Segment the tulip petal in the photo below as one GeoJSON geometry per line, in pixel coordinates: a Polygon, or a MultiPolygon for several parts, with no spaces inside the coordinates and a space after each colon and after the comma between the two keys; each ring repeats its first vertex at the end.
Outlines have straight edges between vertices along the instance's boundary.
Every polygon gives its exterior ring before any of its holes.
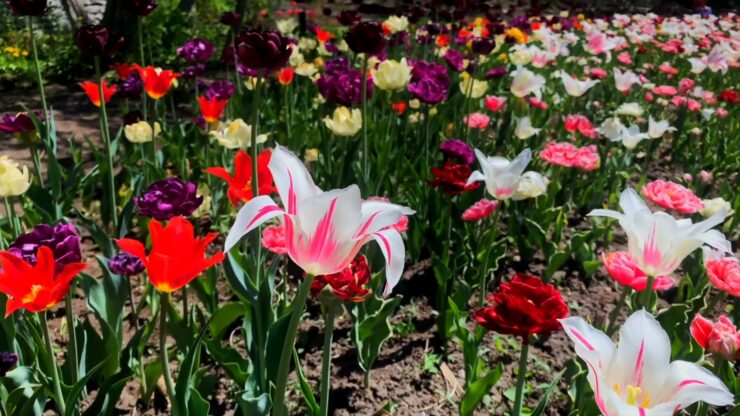
{"type": "Polygon", "coordinates": [[[353,237],[354,239],[358,239],[382,229],[393,225],[398,222],[402,215],[412,215],[416,212],[406,207],[379,200],[368,200],[362,202],[361,210],[362,214],[362,219],[360,227],[353,237]]]}
{"type": "Polygon", "coordinates": [[[298,214],[298,206],[299,202],[307,198],[318,195],[322,192],[314,183],[310,175],[303,162],[288,150],[278,145],[277,144],[270,160],[269,167],[283,204],[286,209],[286,213],[293,215],[298,214]]]}
{"type": "Polygon", "coordinates": [[[232,247],[238,243],[240,239],[250,231],[268,220],[285,214],[281,208],[273,202],[270,197],[265,195],[256,197],[248,202],[240,209],[232,226],[226,238],[224,251],[228,252],[232,247]]]}
{"type": "Polygon", "coordinates": [[[372,235],[375,240],[378,244],[386,260],[386,284],[383,295],[388,296],[399,281],[402,275],[405,262],[405,252],[403,240],[400,234],[394,229],[386,229],[377,232],[372,235]]]}
{"type": "Polygon", "coordinates": [[[486,177],[485,178],[484,174],[477,170],[475,172],[474,170],[468,179],[467,178],[466,185],[464,186],[468,186],[476,182],[485,181],[486,177]]]}
{"type": "Polygon", "coordinates": [[[734,404],[734,397],[721,380],[705,368],[693,363],[678,360],[671,363],[668,372],[666,386],[663,390],[664,396],[661,401],[672,402],[674,408],[678,406],[683,409],[700,400],[715,406],[726,406],[734,404]]]}
{"type": "Polygon", "coordinates": [[[624,386],[631,385],[641,386],[649,391],[657,390],[662,387],[667,377],[671,354],[671,344],[667,334],[653,316],[643,309],[632,314],[621,327],[619,334],[619,344],[616,354],[612,377],[612,379],[624,386]]]}
{"type": "Polygon", "coordinates": [[[574,343],[577,355],[592,365],[601,372],[608,371],[608,367],[612,360],[616,351],[616,347],[609,337],[603,332],[590,325],[581,317],[571,317],[560,320],[566,334],[574,343]]]}
{"type": "Polygon", "coordinates": [[[126,238],[114,240],[121,250],[130,254],[136,257],[145,262],[146,258],[145,246],[140,242],[133,239],[126,238]]]}

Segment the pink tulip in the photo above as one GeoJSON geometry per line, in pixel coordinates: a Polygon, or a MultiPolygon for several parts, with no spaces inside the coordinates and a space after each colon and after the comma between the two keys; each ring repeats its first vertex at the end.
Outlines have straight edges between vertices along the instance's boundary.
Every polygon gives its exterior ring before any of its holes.
{"type": "Polygon", "coordinates": [[[484,103],[487,109],[493,112],[496,112],[503,109],[506,105],[507,97],[491,96],[485,96],[484,103]]]}
{"type": "Polygon", "coordinates": [[[715,323],[699,314],[697,314],[691,323],[690,328],[691,335],[702,348],[712,353],[729,360],[736,360],[740,359],[740,332],[730,319],[726,315],[721,315],[715,323]]]}
{"type": "MultiPolygon", "coordinates": [[[[632,256],[626,252],[611,252],[606,254],[602,254],[602,260],[605,268],[610,276],[621,285],[627,286],[637,291],[644,291],[647,287],[648,276],[637,264],[632,256]]],[[[658,276],[654,278],[653,289],[660,291],[669,289],[676,284],[676,280],[670,276],[658,276]]]]}
{"type": "Polygon", "coordinates": [[[702,201],[689,189],[679,184],[669,181],[664,181],[659,179],[648,183],[642,189],[642,193],[647,199],[664,208],[671,209],[684,214],[689,214],[697,212],[704,208],[702,201]]]}
{"type": "Polygon", "coordinates": [[[469,222],[474,222],[482,219],[487,217],[493,213],[496,209],[498,205],[498,201],[494,201],[483,198],[464,211],[462,215],[462,220],[469,222]]]}

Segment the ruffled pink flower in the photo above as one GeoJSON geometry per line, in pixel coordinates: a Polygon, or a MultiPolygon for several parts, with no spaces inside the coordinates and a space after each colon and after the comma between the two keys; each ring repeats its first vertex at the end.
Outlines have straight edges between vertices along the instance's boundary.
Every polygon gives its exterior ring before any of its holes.
{"type": "Polygon", "coordinates": [[[687,102],[687,107],[689,111],[698,111],[702,108],[701,104],[697,101],[693,99],[688,99],[687,102]]]}
{"type": "Polygon", "coordinates": [[[490,117],[484,114],[476,112],[477,113],[472,113],[468,116],[464,118],[464,121],[470,128],[483,130],[487,128],[490,122],[490,117]]]}
{"type": "Polygon", "coordinates": [[[282,225],[274,225],[266,227],[263,231],[261,243],[263,247],[272,252],[279,255],[287,254],[288,250],[286,244],[285,227],[282,225]]]}
{"type": "Polygon", "coordinates": [[[535,97],[528,97],[527,100],[529,102],[530,106],[544,110],[548,109],[548,104],[545,102],[535,97]]]}
{"type": "Polygon", "coordinates": [[[662,86],[658,86],[653,89],[653,93],[658,94],[656,95],[674,96],[678,93],[677,89],[675,87],[667,85],[660,85],[662,86]]]}
{"type": "Polygon", "coordinates": [[[565,121],[565,130],[572,133],[576,131],[588,138],[594,139],[598,136],[598,132],[588,118],[582,115],[567,115],[565,121]]]}
{"type": "Polygon", "coordinates": [[[462,215],[462,220],[469,222],[474,222],[482,219],[487,217],[493,213],[496,209],[499,202],[495,200],[490,200],[483,198],[464,211],[462,215]]]}
{"type": "Polygon", "coordinates": [[[651,92],[647,92],[645,95],[645,97],[646,101],[651,102],[654,100],[654,97],[652,93],[651,92]]]}
{"type": "Polygon", "coordinates": [[[691,79],[685,78],[684,78],[680,80],[678,89],[680,94],[685,95],[694,88],[695,84],[695,81],[691,79]]]}
{"type": "Polygon", "coordinates": [[[623,52],[619,54],[618,54],[616,59],[621,63],[625,65],[631,65],[633,61],[631,57],[628,52],[623,52]]]}
{"type": "Polygon", "coordinates": [[[606,78],[609,74],[604,70],[600,68],[591,68],[590,73],[593,77],[597,78],[602,79],[606,78]]]}
{"type": "Polygon", "coordinates": [[[691,335],[701,347],[705,350],[729,360],[736,360],[740,359],[740,332],[732,321],[725,315],[720,316],[716,322],[711,321],[698,314],[691,323],[690,328],[691,335]]]}
{"type": "Polygon", "coordinates": [[[484,103],[487,109],[493,112],[501,111],[506,105],[507,97],[493,96],[485,96],[484,103]]]}
{"type": "Polygon", "coordinates": [[[572,144],[567,142],[549,142],[539,154],[540,159],[557,166],[572,167],[578,168],[587,171],[591,171],[597,169],[600,165],[600,158],[595,146],[587,146],[579,148],[572,144]]]}
{"type": "Polygon", "coordinates": [[[666,209],[671,209],[684,214],[689,214],[697,212],[704,208],[702,201],[689,189],[679,184],[669,181],[664,181],[659,179],[646,184],[642,189],[643,195],[652,202],[666,209]]]}
{"type": "Polygon", "coordinates": [[[721,107],[720,107],[716,109],[716,114],[719,118],[723,119],[727,117],[728,115],[728,111],[725,109],[721,107]]]}
{"type": "Polygon", "coordinates": [[[709,279],[716,288],[735,297],[740,297],[740,263],[733,257],[718,258],[720,259],[709,260],[705,262],[706,271],[709,279]]]}
{"type": "MultiPolygon", "coordinates": [[[[605,268],[610,276],[621,285],[627,286],[637,291],[642,291],[647,288],[648,276],[637,264],[630,254],[626,252],[611,252],[602,255],[602,259],[605,268]]],[[[670,276],[658,276],[654,278],[653,289],[661,291],[669,289],[676,284],[676,280],[670,276]]]]}
{"type": "Polygon", "coordinates": [[[663,63],[658,68],[660,71],[670,75],[676,75],[678,74],[678,70],[667,63],[663,63]]]}

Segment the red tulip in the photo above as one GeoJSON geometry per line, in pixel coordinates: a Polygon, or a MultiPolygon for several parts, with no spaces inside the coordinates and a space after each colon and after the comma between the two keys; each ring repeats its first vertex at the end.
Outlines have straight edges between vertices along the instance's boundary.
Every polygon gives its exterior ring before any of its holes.
{"type": "Polygon", "coordinates": [[[65,264],[57,274],[55,270],[54,255],[50,247],[40,246],[37,252],[37,261],[34,265],[6,251],[0,252],[0,291],[8,296],[6,307],[6,317],[15,311],[22,308],[32,312],[39,312],[47,310],[62,301],[69,289],[71,280],[80,272],[88,266],[83,262],[73,262],[65,264]]]}
{"type": "Polygon", "coordinates": [[[291,83],[293,81],[294,77],[294,69],[291,67],[285,67],[278,72],[277,75],[278,80],[281,85],[287,85],[291,83]]]}
{"type": "Polygon", "coordinates": [[[126,80],[130,74],[136,71],[136,66],[123,62],[125,63],[117,63],[110,65],[116,72],[120,80],[126,80]]]}
{"type": "MultiPolygon", "coordinates": [[[[101,105],[99,85],[97,83],[90,81],[86,81],[79,84],[85,92],[91,101],[95,106],[100,107],[101,105]]],[[[101,81],[102,83],[104,99],[106,104],[110,101],[111,97],[117,92],[117,86],[114,85],[110,86],[104,81],[101,81]]]]}
{"type": "Polygon", "coordinates": [[[136,64],[135,67],[144,83],[144,87],[149,97],[156,100],[166,95],[171,87],[174,80],[181,75],[171,70],[163,70],[149,66],[143,69],[140,65],[136,64]]]}
{"type": "Polygon", "coordinates": [[[115,240],[120,249],[133,255],[141,260],[147,271],[149,279],[153,286],[161,292],[171,293],[185,286],[202,272],[212,266],[221,262],[225,257],[224,252],[219,252],[206,259],[206,248],[218,235],[218,233],[209,233],[203,238],[195,238],[193,226],[185,217],[177,216],[169,221],[165,227],[158,220],[151,220],[149,226],[152,248],[147,257],[144,244],[136,240],[126,238],[115,240]]]}
{"type": "Polygon", "coordinates": [[[360,302],[368,297],[373,292],[366,287],[370,282],[371,274],[366,257],[361,255],[354,259],[346,268],[339,272],[327,275],[321,275],[317,276],[311,285],[311,292],[314,297],[325,289],[338,298],[344,301],[355,302],[360,302]]]}
{"type": "Polygon", "coordinates": [[[229,101],[228,99],[220,100],[216,97],[208,98],[203,96],[196,98],[200,106],[201,112],[204,118],[208,123],[212,123],[218,120],[222,114],[229,101]]]}
{"type": "Polygon", "coordinates": [[[530,335],[548,333],[562,328],[558,320],[568,316],[568,308],[560,293],[553,285],[543,283],[540,278],[525,274],[518,274],[508,283],[503,283],[498,291],[487,299],[496,305],[482,308],[474,312],[474,317],[478,324],[498,333],[521,336],[526,344],[529,339],[530,335]]]}
{"type": "MultiPolygon", "coordinates": [[[[239,149],[234,159],[234,173],[233,177],[224,167],[211,167],[204,171],[225,180],[229,186],[228,192],[228,196],[233,206],[237,206],[240,201],[247,202],[253,198],[251,181],[252,177],[252,160],[248,153],[239,149]]],[[[271,156],[271,151],[266,149],[258,155],[258,179],[259,183],[258,190],[259,195],[268,195],[276,191],[271,172],[268,167],[271,156]]]]}

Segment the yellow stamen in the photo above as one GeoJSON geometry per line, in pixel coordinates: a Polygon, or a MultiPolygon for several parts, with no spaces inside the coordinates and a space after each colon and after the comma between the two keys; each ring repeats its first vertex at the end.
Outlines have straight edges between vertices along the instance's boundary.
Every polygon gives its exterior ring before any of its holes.
{"type": "Polygon", "coordinates": [[[635,405],[636,404],[636,400],[642,393],[642,391],[640,387],[634,386],[629,385],[628,387],[627,385],[627,401],[626,399],[627,404],[631,405],[635,405]]]}

